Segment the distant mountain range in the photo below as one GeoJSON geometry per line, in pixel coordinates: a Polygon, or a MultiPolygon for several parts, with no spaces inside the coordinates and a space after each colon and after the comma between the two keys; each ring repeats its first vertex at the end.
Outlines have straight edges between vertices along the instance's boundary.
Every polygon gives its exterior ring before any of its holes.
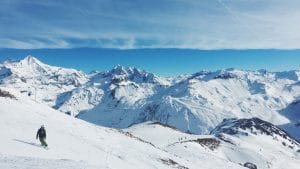
{"type": "Polygon", "coordinates": [[[27,57],[19,61],[5,61],[0,66],[0,86],[16,89],[25,95],[38,102],[44,103],[62,112],[99,125],[118,128],[125,128],[147,121],[156,121],[176,128],[184,132],[199,134],[207,134],[225,119],[232,118],[248,118],[257,117],[286,129],[293,136],[300,139],[299,129],[300,115],[299,109],[300,95],[300,71],[270,72],[265,70],[253,71],[246,71],[234,69],[219,70],[214,72],[202,71],[189,75],[168,78],[160,77],[140,69],[129,67],[117,66],[111,70],[104,72],[95,71],[89,74],[76,70],[57,67],[48,65],[31,56],[27,57]]]}

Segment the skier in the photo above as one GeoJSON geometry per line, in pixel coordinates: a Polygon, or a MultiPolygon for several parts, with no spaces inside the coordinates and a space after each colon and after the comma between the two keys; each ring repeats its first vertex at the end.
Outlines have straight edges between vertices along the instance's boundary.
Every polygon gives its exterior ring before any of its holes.
{"type": "Polygon", "coordinates": [[[46,138],[46,131],[44,127],[44,126],[43,124],[37,132],[36,139],[39,138],[40,141],[42,146],[47,147],[48,146],[45,140],[46,138]]]}

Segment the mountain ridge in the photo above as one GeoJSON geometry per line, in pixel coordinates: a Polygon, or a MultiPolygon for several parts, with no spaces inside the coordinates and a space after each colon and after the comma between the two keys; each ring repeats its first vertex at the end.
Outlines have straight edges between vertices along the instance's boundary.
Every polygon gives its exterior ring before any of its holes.
{"type": "Polygon", "coordinates": [[[130,67],[124,67],[119,65],[108,71],[86,74],[80,71],[50,66],[42,63],[32,56],[28,56],[20,62],[10,62],[2,64],[2,68],[0,68],[1,86],[14,88],[28,95],[33,99],[37,94],[37,101],[45,103],[52,107],[65,113],[99,125],[110,127],[125,128],[135,124],[151,120],[175,127],[182,131],[203,134],[207,133],[217,125],[225,118],[245,118],[258,117],[278,125],[293,124],[284,114],[278,112],[300,97],[300,91],[299,80],[300,74],[299,70],[278,72],[273,73],[265,70],[253,71],[245,71],[232,68],[215,71],[200,71],[190,75],[181,76],[169,78],[160,77],[146,71],[130,67]],[[31,74],[26,74],[26,71],[20,71],[28,64],[34,68],[38,67],[37,64],[43,67],[37,78],[31,74]]]}

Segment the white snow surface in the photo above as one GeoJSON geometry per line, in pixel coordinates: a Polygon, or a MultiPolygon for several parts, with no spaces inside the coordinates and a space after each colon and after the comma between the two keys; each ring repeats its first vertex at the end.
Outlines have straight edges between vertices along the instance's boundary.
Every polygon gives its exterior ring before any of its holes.
{"type": "Polygon", "coordinates": [[[222,168],[222,163],[233,162],[237,164],[245,164],[246,162],[250,162],[256,165],[260,169],[283,169],[288,168],[295,169],[299,167],[300,161],[300,153],[298,152],[300,148],[299,144],[290,142],[287,138],[286,140],[273,132],[273,136],[259,133],[254,134],[249,131],[242,131],[249,134],[247,135],[230,135],[221,133],[223,140],[211,135],[193,135],[181,132],[167,126],[150,122],[147,122],[133,126],[125,130],[139,137],[158,146],[165,151],[172,153],[181,158],[188,158],[199,166],[213,164],[215,168],[222,168]],[[208,147],[194,141],[198,139],[211,139],[220,141],[220,144],[216,148],[212,150],[208,147]],[[222,162],[215,159],[220,159],[225,160],[222,162]],[[214,160],[211,161],[213,156],[214,160]],[[282,145],[284,141],[285,145],[282,145]]]}
{"type": "MultiPolygon", "coordinates": [[[[0,126],[1,130],[0,135],[0,169],[36,168],[46,169],[54,168],[63,169],[80,168],[160,168],[173,168],[174,166],[162,163],[162,159],[171,159],[175,161],[180,165],[190,168],[197,168],[197,166],[185,159],[181,159],[150,144],[118,130],[97,126],[81,120],[61,113],[43,104],[35,102],[23,96],[12,90],[5,88],[1,88],[2,91],[8,91],[17,98],[16,99],[0,97],[0,126]],[[39,142],[35,139],[36,131],[44,123],[47,133],[47,142],[49,146],[48,150],[41,147],[39,142]]],[[[233,162],[226,166],[237,166],[233,162]]],[[[203,168],[212,168],[212,166],[207,166],[203,168]]]]}
{"type": "Polygon", "coordinates": [[[183,168],[198,169],[200,165],[204,169],[229,169],[227,168],[243,169],[242,165],[246,162],[251,162],[255,164],[260,168],[282,169],[286,167],[292,169],[296,169],[300,162],[299,153],[296,152],[296,148],[292,149],[282,145],[280,141],[276,140],[264,135],[238,136],[225,136],[236,144],[234,145],[227,143],[212,135],[194,135],[183,133],[179,130],[164,125],[158,122],[149,122],[135,125],[123,131],[94,125],[79,119],[64,114],[51,108],[44,104],[36,102],[14,90],[1,87],[0,91],[7,91],[16,98],[0,97],[0,125],[1,129],[0,136],[0,169],[50,169],[54,168],[59,169],[85,169],[112,168],[116,169],[127,168],[172,168],[185,169],[183,168]],[[47,132],[47,142],[49,145],[49,149],[42,148],[39,142],[34,138],[37,130],[41,124],[44,124],[47,132]],[[207,146],[194,142],[198,139],[211,139],[220,141],[220,145],[212,150],[207,146]]]}

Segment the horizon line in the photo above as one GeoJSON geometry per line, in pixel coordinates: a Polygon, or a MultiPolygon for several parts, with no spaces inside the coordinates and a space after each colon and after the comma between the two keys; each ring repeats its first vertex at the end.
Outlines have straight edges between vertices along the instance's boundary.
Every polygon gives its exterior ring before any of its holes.
{"type": "Polygon", "coordinates": [[[83,47],[57,48],[1,48],[0,46],[0,50],[63,50],[82,49],[91,49],[110,50],[117,50],[121,51],[132,50],[186,50],[205,51],[245,51],[254,50],[252,51],[259,50],[286,51],[293,51],[300,50],[300,48],[210,48],[212,49],[206,48],[189,48],[169,47],[150,47],[130,48],[117,48],[110,47],[112,48],[102,47],[83,47]]]}
{"type": "MultiPolygon", "coordinates": [[[[218,69],[212,70],[208,70],[204,69],[190,73],[184,73],[177,75],[163,76],[165,75],[159,75],[150,71],[146,70],[146,69],[134,66],[126,66],[119,64],[117,64],[115,65],[109,69],[105,70],[100,70],[94,69],[96,70],[91,70],[90,72],[86,72],[80,69],[64,67],[61,67],[62,68],[68,69],[72,69],[83,72],[84,73],[87,75],[91,74],[96,71],[99,73],[108,72],[117,68],[117,67],[121,67],[127,69],[131,68],[139,70],[144,71],[147,73],[149,73],[159,77],[170,78],[174,78],[182,76],[191,76],[198,73],[202,72],[215,73],[219,71],[226,71],[235,70],[245,72],[258,72],[265,71],[268,73],[279,73],[296,71],[300,71],[300,69],[293,69],[281,71],[274,71],[262,68],[260,69],[255,69],[255,70],[239,68],[231,67],[218,69]]],[[[60,67],[60,66],[49,64],[42,61],[35,56],[31,55],[28,55],[22,58],[23,59],[12,60],[12,62],[19,62],[29,57],[31,57],[37,60],[43,64],[45,64],[49,66],[58,67],[60,67]]],[[[5,62],[9,60],[5,60],[5,61],[0,62],[0,64],[5,62]]]]}
{"type": "Polygon", "coordinates": [[[126,67],[133,67],[140,68],[161,76],[174,76],[185,74],[192,74],[204,70],[214,71],[232,68],[240,70],[251,70],[255,71],[260,70],[267,70],[270,72],[280,72],[290,70],[299,70],[300,66],[300,49],[289,50],[271,49],[244,49],[242,50],[234,49],[205,50],[193,49],[164,48],[152,49],[125,49],[103,48],[76,48],[54,49],[7,49],[0,49],[0,62],[7,60],[19,60],[29,55],[37,57],[41,61],[50,65],[55,65],[61,67],[76,69],[88,73],[94,70],[104,71],[109,70],[117,65],[122,65],[126,67]]]}

